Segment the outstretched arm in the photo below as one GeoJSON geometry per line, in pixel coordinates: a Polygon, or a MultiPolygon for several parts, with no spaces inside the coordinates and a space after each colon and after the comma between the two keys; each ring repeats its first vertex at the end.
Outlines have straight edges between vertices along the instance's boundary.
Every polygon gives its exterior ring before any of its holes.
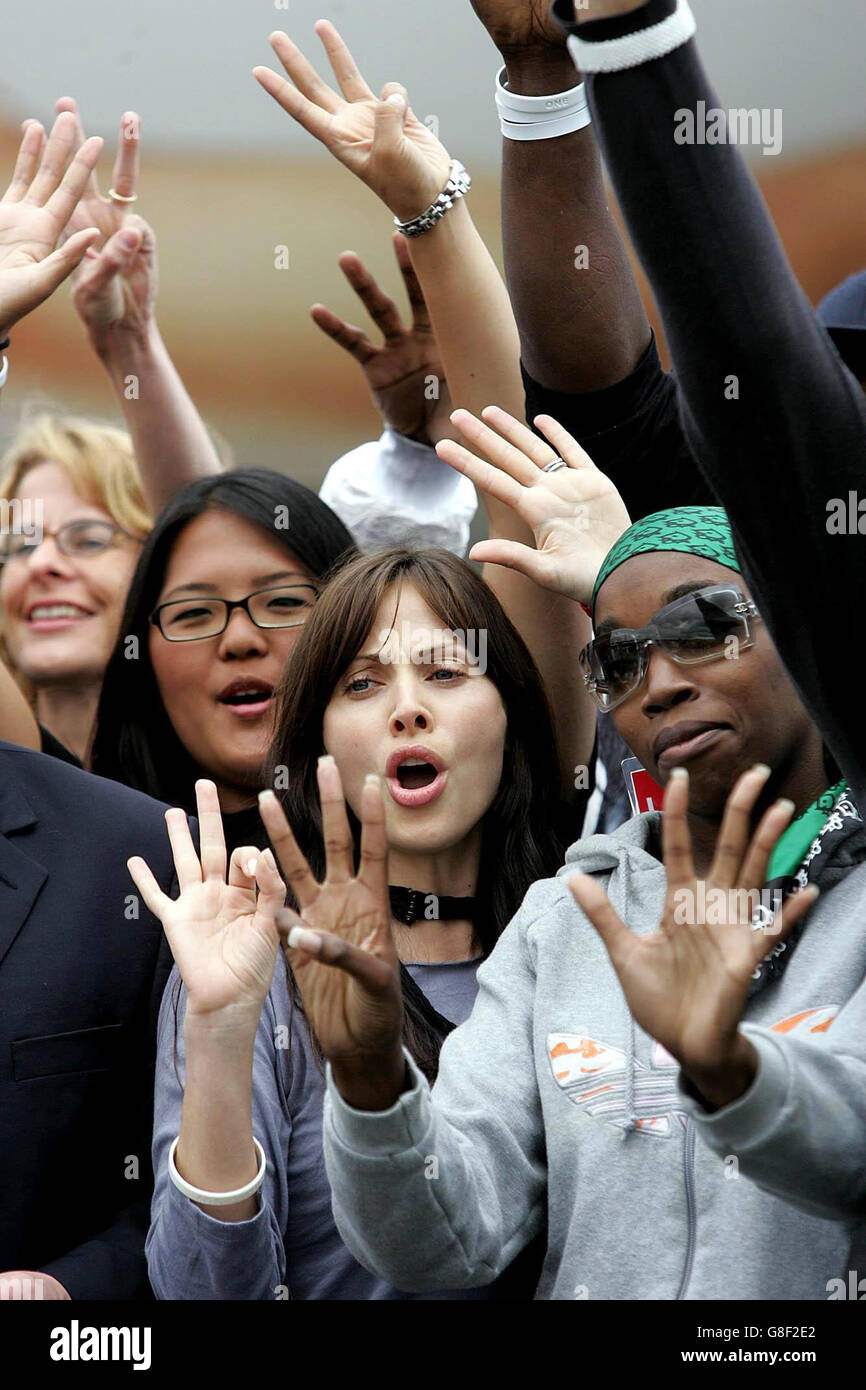
{"type": "MultiPolygon", "coordinates": [[[[194,479],[222,471],[223,465],[206,428],[177,371],[159,332],[154,313],[157,286],[157,242],[150,224],[129,210],[135,204],[101,196],[94,171],[73,221],[89,219],[101,232],[73,279],[73,301],[93,349],[107,371],[132,441],[147,505],[155,517],[178,489],[194,479]]],[[[134,199],[138,180],[140,121],[134,112],[126,112],[122,119],[111,190],[123,199],[134,199]]],[[[56,109],[72,113],[80,140],[84,139],[76,104],[72,98],[60,98],[56,109]]]]}
{"type": "MultiPolygon", "coordinates": [[[[547,388],[572,393],[594,391],[622,380],[633,371],[650,341],[650,329],[621,235],[607,201],[598,150],[590,127],[545,140],[502,139],[502,222],[506,277],[519,332],[523,362],[530,376],[547,388]],[[583,246],[587,257],[576,254],[583,246]]],[[[548,0],[472,0],[473,8],[502,56],[509,92],[525,96],[556,95],[576,86],[580,78],[566,49],[564,32],[550,16],[548,0]]]]}
{"type": "Polygon", "coordinates": [[[694,21],[683,0],[653,0],[644,5],[593,2],[575,10],[581,68],[625,63],[587,78],[592,108],[609,171],[632,238],[659,304],[682,395],[684,426],[700,466],[731,518],[748,581],[777,648],[861,805],[866,807],[866,773],[859,685],[840,676],[827,652],[850,650],[851,634],[860,630],[864,568],[861,536],[851,533],[846,502],[862,488],[866,421],[866,401],[797,284],[761,197],[736,144],[744,132],[733,129],[703,70],[693,38],[694,21]],[[714,143],[696,141],[695,121],[712,116],[714,143]]]}
{"type": "MultiPolygon", "coordinates": [[[[609,205],[598,148],[591,125],[551,138],[518,140],[512,127],[502,142],[502,222],[506,279],[519,330],[528,421],[544,413],[560,421],[615,484],[634,519],[668,506],[715,501],[686,442],[678,414],[675,378],[663,370],[620,230],[609,205]]],[[[471,0],[500,53],[509,97],[540,100],[552,95],[560,104],[581,80],[566,49],[564,29],[549,12],[548,0],[471,0]]],[[[523,127],[539,134],[550,127],[537,125],[523,127]]]]}
{"type": "MultiPolygon", "coordinates": [[[[271,42],[292,82],[263,67],[255,70],[256,77],[278,103],[375,192],[400,220],[409,220],[430,206],[446,184],[450,169],[449,154],[409,109],[404,90],[392,82],[383,89],[382,101],[374,97],[333,25],[322,20],[316,27],[330,60],[343,96],[325,85],[298,49],[284,34],[273,34],[271,42]]],[[[502,281],[462,198],[434,228],[410,241],[410,255],[428,306],[453,402],[476,412],[495,400],[515,414],[522,413],[523,397],[516,326],[502,281]]],[[[574,765],[588,763],[594,735],[594,716],[581,691],[571,654],[586,640],[587,619],[570,601],[545,595],[521,575],[503,569],[484,573],[532,652],[546,684],[556,720],[563,787],[574,788],[574,765]]],[[[531,534],[508,509],[494,504],[488,508],[491,536],[532,544],[531,534]]]]}

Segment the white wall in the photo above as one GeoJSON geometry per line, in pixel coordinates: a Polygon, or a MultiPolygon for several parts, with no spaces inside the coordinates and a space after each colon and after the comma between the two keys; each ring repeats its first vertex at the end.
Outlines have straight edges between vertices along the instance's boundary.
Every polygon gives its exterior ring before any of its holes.
{"type": "MultiPolygon", "coordinates": [[[[343,32],[373,86],[395,79],[405,82],[419,115],[437,114],[444,142],[468,163],[493,165],[498,158],[499,135],[490,96],[496,57],[467,0],[169,0],[32,0],[4,7],[0,115],[16,121],[31,113],[48,119],[55,95],[73,94],[86,104],[87,130],[112,137],[122,110],[131,106],[142,115],[146,142],[153,148],[247,148],[251,153],[283,147],[311,148],[309,139],[279,112],[249,74],[253,64],[273,62],[266,35],[275,27],[287,30],[311,56],[319,47],[311,26],[318,17],[330,17],[343,32]]],[[[704,57],[725,105],[782,107],[784,115],[784,156],[866,138],[866,3],[862,0],[693,0],[704,57]]]]}

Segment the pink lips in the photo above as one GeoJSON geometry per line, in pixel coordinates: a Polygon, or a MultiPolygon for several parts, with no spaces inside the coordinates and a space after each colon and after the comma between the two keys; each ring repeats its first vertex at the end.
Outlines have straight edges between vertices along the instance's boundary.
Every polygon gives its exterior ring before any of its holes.
{"type": "Polygon", "coordinates": [[[440,758],[424,746],[411,746],[393,752],[388,759],[386,767],[386,781],[390,795],[397,805],[407,808],[418,808],[429,804],[438,798],[444,789],[447,778],[447,771],[443,766],[440,758]],[[397,773],[400,766],[407,760],[427,762],[437,770],[434,779],[423,787],[412,788],[404,787],[399,780],[397,773]]]}
{"type": "Polygon", "coordinates": [[[267,682],[254,678],[238,678],[223,689],[218,698],[219,703],[231,714],[239,719],[249,721],[259,718],[271,709],[273,698],[273,687],[267,682]],[[237,700],[242,696],[249,696],[253,698],[244,699],[242,703],[237,700]]]}

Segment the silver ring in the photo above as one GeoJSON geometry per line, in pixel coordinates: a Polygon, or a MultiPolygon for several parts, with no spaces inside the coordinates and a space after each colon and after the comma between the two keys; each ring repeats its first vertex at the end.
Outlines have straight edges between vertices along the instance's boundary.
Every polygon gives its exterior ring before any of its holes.
{"type": "Polygon", "coordinates": [[[111,201],[123,204],[131,204],[138,200],[138,194],[126,195],[122,195],[116,192],[113,187],[108,190],[107,199],[103,201],[111,201]]]}
{"type": "Polygon", "coordinates": [[[557,457],[545,465],[542,471],[546,473],[550,473],[566,467],[569,465],[561,458],[557,457]]]}

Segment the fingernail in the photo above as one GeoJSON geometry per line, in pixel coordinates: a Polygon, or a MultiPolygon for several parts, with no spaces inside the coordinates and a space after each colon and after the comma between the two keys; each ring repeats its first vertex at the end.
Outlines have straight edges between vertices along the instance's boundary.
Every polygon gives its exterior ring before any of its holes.
{"type": "Polygon", "coordinates": [[[288,946],[293,949],[299,948],[314,953],[318,950],[322,940],[318,934],[303,927],[296,926],[291,929],[288,938],[288,946]]]}
{"type": "Polygon", "coordinates": [[[318,766],[333,765],[335,761],[333,755],[323,754],[318,759],[318,766]]]}
{"type": "Polygon", "coordinates": [[[365,785],[373,785],[378,786],[380,781],[379,775],[372,773],[366,775],[365,780],[365,785]]]}
{"type": "Polygon", "coordinates": [[[789,815],[793,813],[796,808],[795,803],[791,800],[787,798],[780,798],[776,804],[777,808],[781,810],[784,809],[789,815]]]}
{"type": "Polygon", "coordinates": [[[670,775],[672,779],[687,779],[689,774],[686,768],[682,767],[676,767],[672,770],[670,775]]]}
{"type": "Polygon", "coordinates": [[[769,777],[772,770],[769,766],[763,763],[758,763],[753,766],[752,771],[761,774],[765,777],[769,777]]]}
{"type": "Polygon", "coordinates": [[[253,877],[255,876],[257,861],[255,858],[250,858],[246,867],[246,872],[248,877],[253,877]]]}
{"type": "Polygon", "coordinates": [[[386,104],[389,104],[402,110],[404,103],[404,97],[399,93],[392,93],[386,100],[386,104]]]}

